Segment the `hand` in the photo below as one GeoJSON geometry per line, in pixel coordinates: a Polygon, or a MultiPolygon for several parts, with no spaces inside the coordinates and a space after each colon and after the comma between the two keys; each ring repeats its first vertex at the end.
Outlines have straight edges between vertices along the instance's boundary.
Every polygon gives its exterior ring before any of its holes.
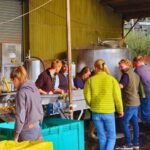
{"type": "Polygon", "coordinates": [[[51,91],[47,94],[52,95],[54,93],[51,91]]]}
{"type": "Polygon", "coordinates": [[[61,90],[61,94],[64,94],[66,92],[63,90],[61,90]]]}
{"type": "Polygon", "coordinates": [[[120,112],[119,114],[118,112],[118,117],[121,118],[124,116],[124,112],[120,112]]]}
{"type": "Polygon", "coordinates": [[[40,94],[45,95],[47,95],[47,92],[41,89],[39,89],[40,94]]]}
{"type": "Polygon", "coordinates": [[[123,89],[125,87],[121,84],[119,84],[120,88],[123,89]]]}
{"type": "Polygon", "coordinates": [[[16,142],[18,142],[18,137],[15,137],[14,140],[16,142]]]}
{"type": "Polygon", "coordinates": [[[60,89],[56,89],[54,92],[54,94],[64,94],[64,90],[60,89]]]}
{"type": "Polygon", "coordinates": [[[38,138],[39,141],[42,141],[43,139],[42,135],[41,137],[40,135],[38,138]]]}
{"type": "Polygon", "coordinates": [[[75,87],[73,87],[72,90],[77,90],[77,88],[75,87]]]}

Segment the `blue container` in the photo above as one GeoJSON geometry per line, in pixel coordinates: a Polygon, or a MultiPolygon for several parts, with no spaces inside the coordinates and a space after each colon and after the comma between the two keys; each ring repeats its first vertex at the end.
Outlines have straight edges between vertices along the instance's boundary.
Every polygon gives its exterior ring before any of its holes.
{"type": "MultiPolygon", "coordinates": [[[[84,126],[83,121],[78,121],[65,119],[55,118],[46,118],[48,119],[44,119],[42,126],[42,134],[45,141],[49,141],[53,142],[54,146],[54,150],[83,150],[85,149],[84,136],[84,126]]],[[[14,123],[12,122],[10,123],[0,123],[0,140],[11,140],[13,139],[13,135],[14,123]]]]}

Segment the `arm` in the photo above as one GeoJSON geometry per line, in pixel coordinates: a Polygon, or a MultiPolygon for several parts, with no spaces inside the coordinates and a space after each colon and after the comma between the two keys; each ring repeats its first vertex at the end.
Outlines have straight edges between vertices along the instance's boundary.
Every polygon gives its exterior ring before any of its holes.
{"type": "Polygon", "coordinates": [[[25,104],[26,98],[25,93],[21,92],[20,91],[17,95],[16,100],[16,109],[15,120],[15,124],[14,137],[15,141],[18,141],[18,139],[20,132],[21,132],[25,122],[26,115],[25,104]]]}
{"type": "Polygon", "coordinates": [[[129,82],[129,78],[128,74],[123,74],[121,78],[120,83],[119,85],[121,89],[122,89],[127,86],[129,82]]]}
{"type": "Polygon", "coordinates": [[[37,87],[39,90],[40,94],[45,94],[43,95],[50,94],[52,93],[49,92],[48,94],[46,91],[42,90],[43,85],[44,87],[44,81],[45,83],[43,76],[43,74],[39,75],[39,76],[35,83],[37,87]]]}
{"type": "MultiPolygon", "coordinates": [[[[40,94],[47,95],[45,94],[50,94],[50,92],[48,93],[45,91],[41,89],[39,89],[40,94]]],[[[52,91],[52,93],[53,93],[53,92],[52,91]]]]}
{"type": "Polygon", "coordinates": [[[117,83],[116,79],[113,79],[113,95],[116,108],[116,109],[120,116],[121,118],[123,115],[123,106],[121,92],[118,82],[117,83]]]}
{"type": "Polygon", "coordinates": [[[84,95],[86,102],[90,107],[91,103],[91,92],[90,79],[85,83],[84,90],[84,95]]]}
{"type": "Polygon", "coordinates": [[[83,84],[81,79],[77,78],[75,78],[74,81],[74,86],[78,89],[83,89],[81,88],[82,84],[83,84]]]}

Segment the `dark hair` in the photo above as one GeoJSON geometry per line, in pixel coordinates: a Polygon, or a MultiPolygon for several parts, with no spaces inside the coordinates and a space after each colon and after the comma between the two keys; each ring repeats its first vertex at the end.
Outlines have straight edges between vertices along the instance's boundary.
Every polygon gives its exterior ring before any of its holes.
{"type": "Polygon", "coordinates": [[[89,67],[86,66],[83,68],[82,69],[78,74],[79,77],[81,77],[89,71],[90,71],[89,67]]]}
{"type": "Polygon", "coordinates": [[[62,60],[62,65],[68,65],[68,63],[66,59],[62,60]]]}

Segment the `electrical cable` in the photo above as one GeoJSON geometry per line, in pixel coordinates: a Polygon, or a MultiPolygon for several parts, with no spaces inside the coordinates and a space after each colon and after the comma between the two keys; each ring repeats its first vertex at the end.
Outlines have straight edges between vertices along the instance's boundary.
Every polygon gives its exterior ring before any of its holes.
{"type": "Polygon", "coordinates": [[[52,1],[53,0],[48,0],[48,1],[41,5],[35,8],[28,12],[16,17],[6,21],[2,22],[0,22],[0,25],[6,24],[10,22],[14,21],[25,16],[34,12],[43,7],[52,1]]]}

